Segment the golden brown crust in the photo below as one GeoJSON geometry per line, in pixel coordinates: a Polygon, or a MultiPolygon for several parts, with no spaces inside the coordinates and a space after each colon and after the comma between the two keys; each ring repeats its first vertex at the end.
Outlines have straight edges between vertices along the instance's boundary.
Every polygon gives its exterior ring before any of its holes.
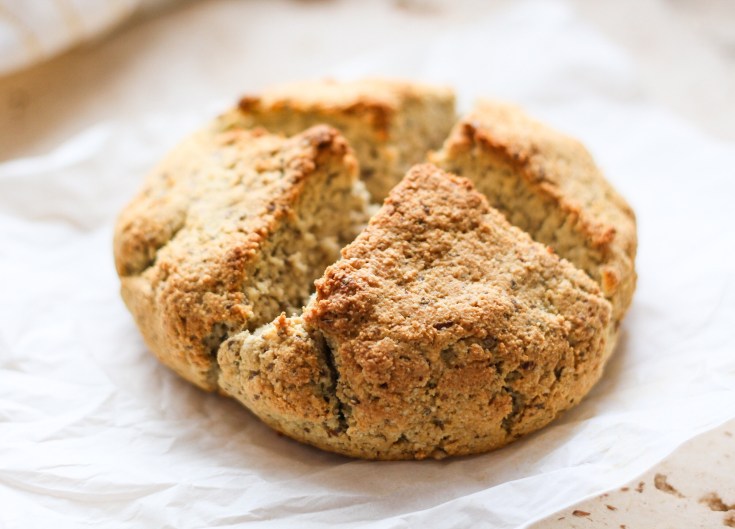
{"type": "Polygon", "coordinates": [[[515,106],[482,100],[472,112],[456,125],[441,152],[433,156],[434,161],[449,170],[454,170],[474,180],[476,184],[490,195],[491,203],[505,212],[509,210],[508,200],[498,196],[490,183],[484,190],[482,180],[495,178],[491,172],[509,169],[512,174],[523,180],[526,190],[542,198],[541,207],[554,210],[546,213],[557,215],[579,236],[579,240],[560,240],[560,229],[546,235],[520,223],[520,227],[527,230],[541,241],[549,244],[561,254],[589,273],[601,286],[605,294],[613,303],[616,321],[621,320],[631,302],[636,280],[634,264],[637,242],[634,211],[604,178],[586,149],[577,141],[533,120],[515,106]],[[486,156],[485,173],[475,165],[473,169],[461,170],[471,165],[467,158],[479,159],[486,156]],[[565,244],[572,248],[565,252],[565,244]]]}
{"type": "MultiPolygon", "coordinates": [[[[267,323],[282,310],[298,310],[305,300],[283,294],[264,312],[254,291],[248,292],[248,284],[258,281],[264,250],[285,226],[289,226],[306,194],[313,195],[319,186],[315,181],[328,178],[328,171],[343,175],[342,198],[347,198],[356,175],[356,162],[346,142],[336,130],[320,125],[290,140],[268,135],[263,130],[214,132],[209,129],[195,135],[174,151],[149,177],[145,188],[122,213],[116,226],[115,241],[116,265],[122,281],[122,294],[149,346],[161,360],[189,380],[206,389],[216,389],[216,365],[213,360],[220,344],[230,333],[267,323]]],[[[324,266],[336,258],[336,249],[319,257],[324,266]]],[[[299,288],[308,295],[310,277],[299,288]]],[[[286,272],[298,279],[298,268],[286,272]]]]}
{"type": "Polygon", "coordinates": [[[268,89],[259,95],[247,95],[240,100],[237,111],[225,114],[220,120],[221,126],[262,126],[273,132],[280,132],[291,135],[317,123],[326,123],[339,129],[354,148],[361,167],[362,177],[375,202],[381,202],[412,164],[424,161],[428,151],[439,147],[454,122],[454,94],[450,88],[386,79],[364,79],[357,81],[339,81],[327,79],[286,84],[268,89]]]}
{"type": "Polygon", "coordinates": [[[320,101],[310,101],[306,102],[294,96],[273,100],[266,98],[254,96],[243,96],[238,103],[238,107],[241,112],[254,116],[272,113],[302,113],[317,112],[326,116],[331,115],[357,116],[364,121],[375,133],[377,139],[384,140],[388,139],[390,125],[394,115],[399,109],[396,101],[372,98],[366,95],[356,94],[356,99],[348,101],[342,105],[326,104],[320,101]]]}
{"type": "Polygon", "coordinates": [[[377,134],[380,140],[387,139],[390,132],[391,122],[407,100],[420,100],[427,97],[432,97],[453,102],[454,96],[451,88],[378,78],[368,78],[353,82],[328,79],[291,83],[270,88],[260,95],[246,95],[240,99],[238,107],[241,112],[252,115],[280,112],[287,112],[293,114],[314,113],[355,115],[362,117],[377,134]]]}

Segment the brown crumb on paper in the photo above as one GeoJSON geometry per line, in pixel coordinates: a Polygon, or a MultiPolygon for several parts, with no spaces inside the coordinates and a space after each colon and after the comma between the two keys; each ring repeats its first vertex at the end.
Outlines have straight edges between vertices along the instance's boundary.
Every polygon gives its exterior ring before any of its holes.
{"type": "Polygon", "coordinates": [[[708,506],[710,510],[714,511],[727,512],[725,511],[735,510],[735,504],[726,504],[719,495],[715,492],[710,492],[701,498],[699,502],[704,504],[708,506]]]}
{"type": "Polygon", "coordinates": [[[666,493],[671,494],[675,496],[680,498],[684,498],[684,495],[679,492],[678,490],[668,483],[666,475],[657,473],[654,478],[654,486],[659,490],[666,493]]]}
{"type": "Polygon", "coordinates": [[[585,517],[590,515],[590,512],[579,510],[575,510],[571,513],[575,516],[580,517],[585,517]]]}

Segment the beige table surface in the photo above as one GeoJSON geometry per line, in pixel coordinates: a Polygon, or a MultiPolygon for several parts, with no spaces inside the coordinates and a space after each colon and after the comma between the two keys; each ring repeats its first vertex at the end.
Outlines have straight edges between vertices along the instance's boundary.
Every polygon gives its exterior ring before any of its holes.
{"type": "MultiPolygon", "coordinates": [[[[506,5],[506,1],[441,3],[427,0],[406,0],[371,2],[325,1],[253,1],[215,0],[181,3],[163,11],[129,21],[109,35],[49,61],[0,80],[0,160],[42,154],[92,124],[121,116],[175,110],[183,105],[202,105],[215,100],[232,100],[237,93],[286,79],[313,77],[322,64],[341,60],[410,31],[413,37],[421,40],[471,19],[479,10],[491,12],[506,5]],[[377,22],[382,29],[379,34],[368,29],[377,22]],[[263,61],[263,49],[268,49],[268,62],[263,61]]],[[[642,81],[649,96],[681,115],[710,135],[735,142],[735,2],[727,0],[695,1],[593,2],[574,0],[570,2],[581,15],[619,45],[634,52],[642,81]]],[[[630,484],[557,513],[532,527],[695,528],[735,527],[735,420],[686,444],[652,470],[630,484]]]]}

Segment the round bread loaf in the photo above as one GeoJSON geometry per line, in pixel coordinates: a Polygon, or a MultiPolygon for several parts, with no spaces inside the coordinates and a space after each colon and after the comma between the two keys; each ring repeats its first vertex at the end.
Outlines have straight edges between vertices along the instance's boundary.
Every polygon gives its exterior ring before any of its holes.
{"type": "MultiPolygon", "coordinates": [[[[271,427],[299,441],[342,454],[371,459],[417,459],[476,453],[494,449],[545,425],[584,396],[600,377],[635,287],[635,222],[631,209],[606,182],[580,144],[533,121],[513,107],[484,102],[457,125],[430,162],[413,166],[379,207],[371,204],[348,138],[329,125],[316,125],[290,137],[271,134],[233,110],[184,142],[151,172],[141,192],[120,215],[115,234],[115,256],[124,298],[149,348],[161,361],[198,386],[236,398],[271,427]]],[[[425,160],[427,143],[413,139],[398,97],[386,98],[394,105],[389,115],[404,124],[385,141],[404,145],[401,162],[425,160]]],[[[446,88],[439,99],[424,85],[413,88],[407,112],[427,109],[421,130],[431,126],[432,105],[441,106],[441,123],[446,123],[446,88]]],[[[314,95],[304,96],[309,105],[294,105],[294,121],[309,126],[319,111],[314,95]]],[[[366,95],[352,84],[338,100],[350,120],[360,120],[348,94],[366,95]]],[[[373,168],[386,165],[373,159],[392,150],[384,145],[370,155],[373,168]]],[[[369,82],[388,95],[394,84],[369,82]]],[[[397,94],[407,93],[406,83],[395,83],[397,94]]],[[[328,107],[330,117],[341,112],[336,104],[328,107]]]]}

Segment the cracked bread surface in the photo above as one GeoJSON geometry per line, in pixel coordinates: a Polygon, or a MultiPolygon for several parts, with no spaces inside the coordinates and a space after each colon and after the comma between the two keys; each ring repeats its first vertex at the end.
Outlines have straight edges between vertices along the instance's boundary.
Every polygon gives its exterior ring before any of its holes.
{"type": "Polygon", "coordinates": [[[614,317],[613,336],[631,302],[636,283],[635,260],[637,246],[636,223],[633,210],[606,180],[585,147],[578,141],[532,119],[516,106],[482,99],[471,112],[457,123],[440,151],[432,155],[431,160],[444,169],[472,180],[478,189],[488,198],[490,205],[504,213],[511,223],[526,231],[536,240],[552,247],[559,254],[586,272],[600,284],[603,292],[613,305],[614,317]]]}
{"type": "Polygon", "coordinates": [[[118,219],[114,241],[116,267],[121,278],[121,292],[148,346],[162,361],[186,379],[207,390],[217,389],[218,368],[215,358],[220,344],[231,334],[268,323],[282,312],[292,314],[301,310],[313,290],[313,282],[339,255],[339,250],[354,237],[365,219],[366,194],[357,179],[357,164],[350,147],[335,129],[320,125],[288,139],[258,130],[231,129],[222,131],[210,126],[184,141],[149,175],[141,193],[127,206],[118,219]]]}
{"type": "Polygon", "coordinates": [[[497,448],[545,425],[584,397],[601,375],[635,286],[636,222],[632,210],[604,179],[581,144],[532,120],[512,106],[484,101],[454,127],[441,150],[430,158],[456,177],[428,163],[411,169],[364,228],[375,207],[357,176],[360,172],[377,197],[387,194],[407,166],[441,144],[453,118],[453,94],[434,87],[380,80],[349,83],[326,81],[294,84],[248,99],[181,144],[149,176],[142,190],[119,217],[115,235],[115,259],[124,298],[149,348],[166,364],[192,383],[237,399],[271,427],[295,439],[339,454],[370,459],[422,459],[477,453],[497,448]]]}
{"type": "Polygon", "coordinates": [[[316,295],[299,318],[280,318],[261,331],[234,336],[220,348],[221,384],[225,392],[236,397],[270,425],[295,439],[346,455],[374,459],[410,459],[476,453],[496,448],[547,424],[562,411],[580,400],[601,375],[611,306],[588,276],[507,222],[470,183],[427,164],[413,168],[354,242],[343,250],[342,259],[329,267],[317,284],[316,295]]]}
{"type": "Polygon", "coordinates": [[[375,202],[382,202],[390,190],[413,164],[424,161],[429,150],[439,148],[455,121],[455,98],[452,90],[444,87],[384,79],[363,79],[356,81],[321,80],[292,83],[265,90],[262,94],[242,97],[237,109],[220,117],[220,126],[225,127],[235,124],[240,127],[262,126],[270,131],[293,135],[317,123],[325,123],[340,129],[354,149],[360,164],[362,179],[375,202]]]}

